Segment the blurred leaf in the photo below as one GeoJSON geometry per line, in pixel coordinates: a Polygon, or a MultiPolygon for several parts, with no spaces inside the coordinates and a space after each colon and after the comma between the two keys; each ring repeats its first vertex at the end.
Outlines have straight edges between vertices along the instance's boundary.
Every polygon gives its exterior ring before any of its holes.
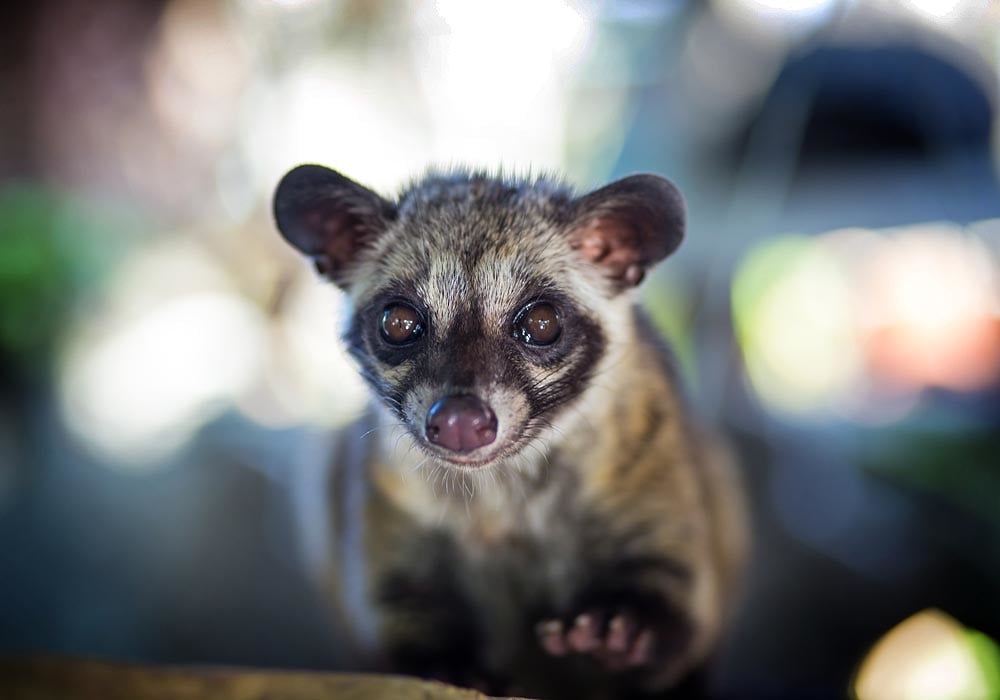
{"type": "Polygon", "coordinates": [[[1000,646],[990,637],[976,630],[967,630],[967,636],[970,647],[987,682],[987,685],[993,693],[994,697],[1000,697],[1000,646]]]}
{"type": "Polygon", "coordinates": [[[42,187],[25,184],[15,184],[0,188],[0,355],[15,363],[17,369],[34,373],[44,370],[73,308],[81,296],[106,274],[112,262],[122,250],[122,245],[114,243],[123,229],[124,218],[42,187]]]}
{"type": "Polygon", "coordinates": [[[691,324],[690,300],[686,290],[675,280],[659,275],[653,277],[645,288],[644,305],[656,329],[669,343],[677,361],[678,367],[686,383],[692,387],[697,386],[697,370],[691,324]]]}
{"type": "Polygon", "coordinates": [[[1000,471],[997,467],[997,456],[1000,452],[1000,433],[994,430],[984,430],[955,433],[909,430],[899,430],[884,434],[875,444],[880,445],[865,457],[865,465],[868,469],[908,485],[934,494],[939,497],[975,514],[1000,530],[1000,510],[997,505],[1000,488],[1000,471]]]}

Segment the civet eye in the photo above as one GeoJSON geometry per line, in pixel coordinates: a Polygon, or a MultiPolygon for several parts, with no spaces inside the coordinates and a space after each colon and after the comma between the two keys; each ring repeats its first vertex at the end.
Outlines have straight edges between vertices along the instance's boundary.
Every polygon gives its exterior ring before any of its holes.
{"type": "Polygon", "coordinates": [[[540,302],[525,307],[518,315],[515,321],[515,336],[526,344],[536,346],[544,346],[551,345],[559,338],[561,331],[560,321],[555,308],[550,303],[540,302]]]}
{"type": "Polygon", "coordinates": [[[383,338],[392,345],[403,345],[414,341],[422,335],[424,329],[421,316],[417,310],[405,303],[393,303],[386,307],[382,314],[380,326],[383,338]]]}

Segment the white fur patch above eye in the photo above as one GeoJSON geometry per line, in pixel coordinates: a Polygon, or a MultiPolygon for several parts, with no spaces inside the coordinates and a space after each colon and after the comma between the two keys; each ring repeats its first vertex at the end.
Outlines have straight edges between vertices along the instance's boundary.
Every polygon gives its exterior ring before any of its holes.
{"type": "Polygon", "coordinates": [[[460,301],[468,300],[472,291],[460,261],[457,257],[446,255],[435,260],[425,278],[417,281],[417,292],[423,304],[428,308],[431,319],[431,332],[437,339],[445,339],[455,321],[460,301]]]}
{"type": "Polygon", "coordinates": [[[488,256],[476,267],[475,286],[479,295],[479,301],[484,325],[497,328],[505,334],[507,321],[511,314],[517,311],[516,307],[524,293],[525,277],[516,259],[510,257],[488,256]]]}

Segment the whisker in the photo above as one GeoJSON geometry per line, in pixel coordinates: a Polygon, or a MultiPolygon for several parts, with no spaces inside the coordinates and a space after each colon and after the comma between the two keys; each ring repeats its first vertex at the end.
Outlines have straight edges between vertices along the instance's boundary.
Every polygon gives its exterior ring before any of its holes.
{"type": "Polygon", "coordinates": [[[420,469],[425,463],[431,459],[430,455],[425,457],[425,458],[418,462],[412,467],[405,471],[409,473],[414,473],[420,469]]]}
{"type": "Polygon", "coordinates": [[[401,422],[395,422],[397,423],[385,424],[376,426],[368,430],[361,435],[358,439],[364,439],[371,435],[377,431],[385,429],[389,429],[399,427],[406,427],[406,424],[401,422]]]}

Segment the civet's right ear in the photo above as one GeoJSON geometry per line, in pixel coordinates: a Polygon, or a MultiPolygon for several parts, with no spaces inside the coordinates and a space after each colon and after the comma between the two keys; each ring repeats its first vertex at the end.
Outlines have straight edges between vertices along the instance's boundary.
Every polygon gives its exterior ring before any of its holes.
{"type": "Polygon", "coordinates": [[[275,221],[283,237],[295,248],[313,260],[318,272],[340,285],[344,286],[347,273],[357,260],[360,252],[374,241],[397,216],[395,205],[374,192],[331,169],[316,165],[300,165],[285,175],[280,182],[274,195],[273,210],[275,221]]]}

